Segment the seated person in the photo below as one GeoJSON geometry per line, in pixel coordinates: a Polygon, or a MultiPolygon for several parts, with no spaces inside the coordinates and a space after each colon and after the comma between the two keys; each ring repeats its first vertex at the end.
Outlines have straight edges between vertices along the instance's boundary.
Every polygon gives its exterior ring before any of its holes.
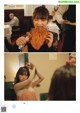
{"type": "Polygon", "coordinates": [[[38,7],[34,10],[32,19],[33,23],[32,27],[31,25],[30,28],[27,30],[25,31],[28,33],[26,33],[28,37],[26,39],[25,36],[23,36],[19,37],[16,41],[15,47],[13,47],[13,51],[20,51],[27,52],[25,51],[32,52],[53,52],[55,50],[53,45],[54,41],[54,38],[53,33],[48,31],[46,27],[47,27],[47,25],[49,18],[49,12],[44,6],[40,6],[38,7]],[[33,47],[35,46],[36,46],[39,47],[40,48],[38,48],[33,47]],[[34,31],[37,33],[32,33],[34,31]],[[41,46],[40,47],[38,46],[40,45],[41,43],[41,46]],[[30,30],[34,29],[33,30],[33,31],[30,30]],[[42,32],[39,31],[41,30],[42,32]],[[31,35],[33,34],[34,36],[31,35]]]}
{"type": "Polygon", "coordinates": [[[5,24],[9,24],[11,27],[15,26],[19,26],[19,19],[12,13],[9,14],[10,21],[5,23],[5,24]]]}

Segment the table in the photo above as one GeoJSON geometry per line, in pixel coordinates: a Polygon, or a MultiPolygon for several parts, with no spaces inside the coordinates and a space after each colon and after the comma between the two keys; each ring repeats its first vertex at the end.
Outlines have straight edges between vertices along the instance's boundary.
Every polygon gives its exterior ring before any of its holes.
{"type": "Polygon", "coordinates": [[[12,29],[10,25],[4,25],[4,38],[5,36],[10,43],[11,43],[11,39],[12,29]]]}

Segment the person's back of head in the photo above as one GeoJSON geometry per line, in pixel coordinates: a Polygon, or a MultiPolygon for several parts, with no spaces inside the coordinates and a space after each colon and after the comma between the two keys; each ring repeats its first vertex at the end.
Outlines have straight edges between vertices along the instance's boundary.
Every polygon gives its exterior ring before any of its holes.
{"type": "Polygon", "coordinates": [[[76,67],[72,65],[67,65],[69,64],[65,65],[61,67],[55,71],[52,78],[50,87],[48,97],[49,100],[76,100],[76,67]]]}

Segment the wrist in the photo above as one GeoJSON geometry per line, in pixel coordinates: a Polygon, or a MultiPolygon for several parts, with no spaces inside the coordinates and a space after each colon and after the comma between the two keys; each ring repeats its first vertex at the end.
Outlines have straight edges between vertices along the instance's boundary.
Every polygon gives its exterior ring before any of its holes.
{"type": "Polygon", "coordinates": [[[52,45],[53,44],[48,44],[48,48],[50,48],[52,45]]]}

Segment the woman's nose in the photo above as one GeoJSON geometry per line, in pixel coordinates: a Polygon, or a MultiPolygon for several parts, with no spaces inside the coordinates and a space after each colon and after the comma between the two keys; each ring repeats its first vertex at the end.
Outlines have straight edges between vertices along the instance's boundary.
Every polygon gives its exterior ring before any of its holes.
{"type": "Polygon", "coordinates": [[[38,25],[42,25],[42,21],[40,20],[38,20],[38,25]]]}
{"type": "Polygon", "coordinates": [[[25,79],[25,76],[23,76],[23,79],[25,79]]]}

